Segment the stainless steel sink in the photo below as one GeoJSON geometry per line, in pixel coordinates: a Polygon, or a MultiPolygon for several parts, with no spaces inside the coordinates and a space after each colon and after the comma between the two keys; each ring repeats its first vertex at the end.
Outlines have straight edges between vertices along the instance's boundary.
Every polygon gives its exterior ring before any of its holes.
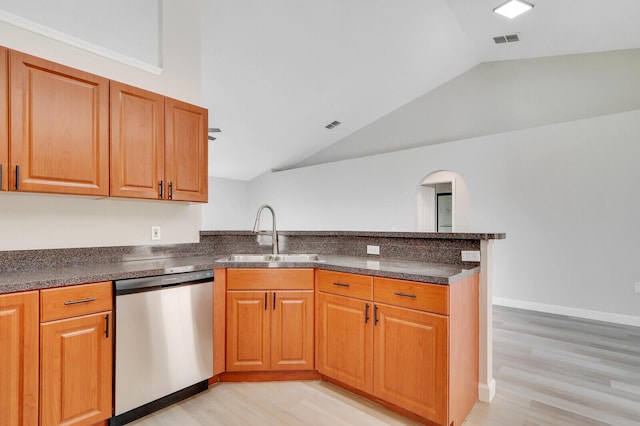
{"type": "Polygon", "coordinates": [[[315,262],[319,261],[319,256],[316,254],[233,254],[221,260],[231,262],[315,262]]]}

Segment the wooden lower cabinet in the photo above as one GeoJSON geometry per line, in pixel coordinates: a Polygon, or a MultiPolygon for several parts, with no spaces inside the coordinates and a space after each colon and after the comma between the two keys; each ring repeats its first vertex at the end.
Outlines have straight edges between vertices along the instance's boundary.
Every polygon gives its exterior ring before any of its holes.
{"type": "Polygon", "coordinates": [[[226,371],[266,371],[289,370],[312,370],[314,352],[313,291],[286,291],[227,291],[227,334],[226,371]]]}
{"type": "Polygon", "coordinates": [[[227,290],[226,323],[226,372],[310,371],[314,370],[314,269],[302,269],[232,268],[225,271],[225,281],[227,290]]]}
{"type": "Polygon", "coordinates": [[[314,291],[278,291],[272,293],[273,301],[273,309],[271,313],[271,370],[312,370],[314,366],[314,291]]]}
{"type": "Polygon", "coordinates": [[[460,426],[477,400],[478,384],[478,274],[447,286],[379,278],[373,278],[373,300],[361,300],[365,292],[353,292],[357,297],[345,296],[359,279],[357,275],[324,271],[318,271],[316,275],[317,289],[317,337],[318,370],[322,375],[370,396],[375,400],[414,414],[428,423],[446,426],[460,426]]]}
{"type": "Polygon", "coordinates": [[[262,291],[227,291],[227,353],[226,357],[227,363],[226,371],[262,371],[269,370],[271,365],[270,358],[270,333],[271,329],[268,305],[268,292],[262,291]]]}
{"type": "Polygon", "coordinates": [[[40,406],[41,426],[56,425],[90,425],[111,417],[112,385],[112,320],[110,311],[95,314],[44,323],[41,326],[41,383],[40,387],[41,401],[40,406]]]}
{"type": "Polygon", "coordinates": [[[112,311],[112,282],[97,283],[41,290],[40,295],[40,417],[40,426],[66,425],[85,426],[96,424],[111,417],[112,411],[113,330],[112,311]]]}
{"type": "Polygon", "coordinates": [[[38,290],[20,293],[0,295],[0,426],[31,426],[38,424],[38,361],[39,329],[38,290]]]}
{"type": "Polygon", "coordinates": [[[377,397],[424,417],[432,420],[439,424],[447,424],[448,385],[447,380],[448,363],[447,359],[448,351],[447,339],[448,333],[448,318],[444,316],[386,305],[375,304],[378,322],[374,329],[374,337],[373,364],[375,365],[373,381],[374,385],[373,394],[377,397]]]}
{"type": "Polygon", "coordinates": [[[318,371],[322,374],[326,375],[355,388],[373,394],[373,321],[371,317],[372,303],[356,299],[319,292],[317,298],[318,312],[317,316],[318,362],[318,371]]]}

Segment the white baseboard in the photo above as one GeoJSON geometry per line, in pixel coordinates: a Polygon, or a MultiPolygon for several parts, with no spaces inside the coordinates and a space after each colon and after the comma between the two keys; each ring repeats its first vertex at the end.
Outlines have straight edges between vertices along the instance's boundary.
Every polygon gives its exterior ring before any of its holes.
{"type": "Polygon", "coordinates": [[[539,303],[510,299],[494,297],[493,304],[503,306],[522,309],[555,314],[581,318],[600,321],[633,326],[640,327],[640,317],[620,314],[582,309],[556,305],[543,304],[539,303]]]}

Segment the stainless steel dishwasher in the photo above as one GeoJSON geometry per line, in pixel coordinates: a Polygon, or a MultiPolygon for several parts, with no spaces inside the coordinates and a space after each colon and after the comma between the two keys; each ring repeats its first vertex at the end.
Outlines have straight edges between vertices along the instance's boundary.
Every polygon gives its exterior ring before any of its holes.
{"type": "Polygon", "coordinates": [[[213,271],[209,270],[115,281],[115,385],[114,390],[115,416],[110,419],[109,425],[123,425],[208,388],[207,380],[213,375],[213,271]]]}

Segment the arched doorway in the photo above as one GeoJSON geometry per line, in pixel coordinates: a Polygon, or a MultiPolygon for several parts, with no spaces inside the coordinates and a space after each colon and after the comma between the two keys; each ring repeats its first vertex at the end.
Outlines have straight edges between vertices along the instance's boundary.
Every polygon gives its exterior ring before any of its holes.
{"type": "Polygon", "coordinates": [[[468,189],[464,180],[456,172],[441,170],[428,174],[419,184],[417,196],[417,231],[422,232],[466,232],[468,228],[468,189]]]}

